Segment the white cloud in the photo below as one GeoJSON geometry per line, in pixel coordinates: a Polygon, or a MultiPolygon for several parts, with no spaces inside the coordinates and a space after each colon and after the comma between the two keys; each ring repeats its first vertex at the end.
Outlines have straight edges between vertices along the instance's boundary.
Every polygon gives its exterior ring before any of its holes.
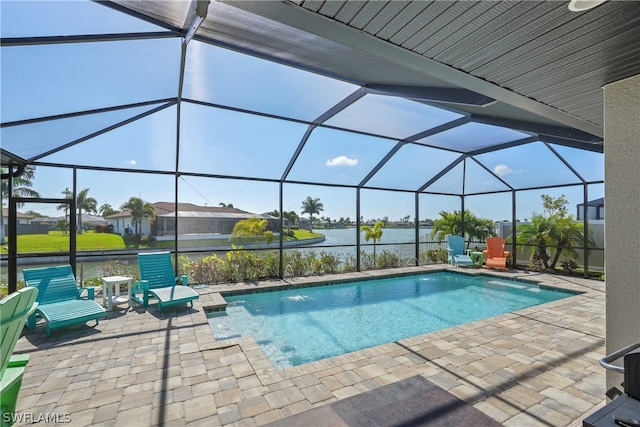
{"type": "Polygon", "coordinates": [[[508,166],[504,164],[501,164],[494,167],[493,170],[494,173],[499,176],[504,176],[509,175],[514,173],[513,169],[508,166]]]}
{"type": "Polygon", "coordinates": [[[136,160],[127,160],[124,162],[130,165],[135,166],[137,164],[136,160]]]}
{"type": "Polygon", "coordinates": [[[349,158],[343,155],[342,155],[329,160],[327,160],[326,165],[329,166],[356,166],[359,160],[355,159],[349,158]]]}

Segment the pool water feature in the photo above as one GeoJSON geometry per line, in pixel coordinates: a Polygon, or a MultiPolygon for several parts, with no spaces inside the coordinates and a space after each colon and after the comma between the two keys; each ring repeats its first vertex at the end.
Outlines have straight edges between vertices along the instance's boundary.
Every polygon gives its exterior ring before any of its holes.
{"type": "Polygon", "coordinates": [[[209,321],[217,341],[242,336],[253,336],[276,368],[282,369],[443,329],[575,295],[573,292],[545,288],[529,282],[500,279],[494,276],[482,275],[473,276],[448,271],[354,282],[230,296],[224,296],[228,304],[225,312],[209,313],[209,321]]]}

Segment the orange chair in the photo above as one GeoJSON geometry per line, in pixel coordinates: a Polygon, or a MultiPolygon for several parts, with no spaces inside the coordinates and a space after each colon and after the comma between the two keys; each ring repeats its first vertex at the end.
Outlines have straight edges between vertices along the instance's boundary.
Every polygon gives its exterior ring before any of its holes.
{"type": "Polygon", "coordinates": [[[488,269],[492,268],[504,270],[506,269],[506,261],[510,254],[509,252],[504,250],[506,242],[504,238],[498,237],[490,237],[486,239],[487,250],[483,251],[484,256],[486,261],[486,268],[488,269]]]}

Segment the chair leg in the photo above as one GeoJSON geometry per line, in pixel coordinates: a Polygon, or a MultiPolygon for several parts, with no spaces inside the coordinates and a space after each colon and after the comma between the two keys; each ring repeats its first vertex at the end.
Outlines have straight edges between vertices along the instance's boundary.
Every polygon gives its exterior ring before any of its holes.
{"type": "Polygon", "coordinates": [[[36,314],[34,313],[28,317],[26,325],[28,329],[33,330],[31,329],[35,329],[37,320],[36,318],[36,314]]]}
{"type": "Polygon", "coordinates": [[[21,387],[22,382],[22,378],[21,378],[8,389],[3,392],[1,405],[0,416],[1,416],[0,423],[3,427],[6,426],[12,426],[14,423],[18,395],[21,387]]]}

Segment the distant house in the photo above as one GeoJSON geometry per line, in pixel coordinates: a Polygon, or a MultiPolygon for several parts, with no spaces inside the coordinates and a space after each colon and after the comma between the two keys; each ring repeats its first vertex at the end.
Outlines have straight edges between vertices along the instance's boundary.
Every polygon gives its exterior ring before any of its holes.
{"type": "MultiPolygon", "coordinates": [[[[604,198],[598,198],[600,199],[595,199],[588,202],[587,219],[590,220],[604,220],[605,211],[604,210],[604,198]]],[[[577,220],[584,220],[584,203],[579,203],[581,204],[577,204],[577,220]]]]}
{"type": "MultiPolygon", "coordinates": [[[[135,228],[130,211],[125,210],[115,214],[107,216],[104,218],[107,222],[107,226],[113,226],[113,232],[122,235],[129,235],[135,233],[135,228]]],[[[148,218],[143,218],[138,227],[139,233],[143,235],[151,235],[151,220],[148,218]]]]}
{"type": "MultiPolygon", "coordinates": [[[[27,224],[29,224],[33,217],[19,212],[16,213],[17,218],[18,234],[27,234],[22,230],[25,228],[29,228],[27,224]]],[[[3,221],[4,227],[4,236],[7,236],[8,234],[9,215],[8,208],[2,208],[3,221]]]]}
{"type": "Polygon", "coordinates": [[[46,225],[50,227],[55,227],[58,222],[59,218],[55,217],[34,217],[36,218],[32,218],[29,222],[31,224],[35,224],[46,225]]]}
{"type": "Polygon", "coordinates": [[[304,229],[308,230],[312,229],[312,224],[309,218],[300,217],[296,220],[297,226],[298,224],[299,229],[306,230],[304,229]]]}
{"type": "MultiPolygon", "coordinates": [[[[267,230],[278,231],[278,218],[265,214],[257,214],[230,207],[218,207],[200,206],[189,203],[178,203],[178,236],[194,238],[205,238],[213,235],[230,236],[237,221],[250,218],[259,218],[268,220],[267,230]]],[[[139,229],[141,234],[154,236],[158,240],[170,240],[176,235],[176,221],[175,202],[157,202],[153,204],[155,211],[155,219],[151,222],[148,217],[143,219],[139,229]]],[[[112,225],[115,233],[124,234],[135,231],[130,211],[125,211],[106,217],[108,224],[112,225]]]]}
{"type": "Polygon", "coordinates": [[[82,221],[82,227],[85,229],[91,229],[95,228],[95,226],[99,224],[104,225],[108,224],[107,223],[106,219],[102,217],[85,214],[83,213],[81,217],[82,221]]]}
{"type": "MultiPolygon", "coordinates": [[[[17,212],[17,220],[18,224],[27,224],[34,218],[30,216],[23,213],[17,212]]],[[[2,213],[5,226],[6,227],[8,223],[8,220],[9,212],[8,208],[2,208],[2,213]]]]}
{"type": "MultiPolygon", "coordinates": [[[[106,226],[107,222],[104,218],[87,214],[82,214],[82,229],[87,230],[94,229],[96,225],[101,224],[106,226]]],[[[66,219],[62,216],[60,217],[40,217],[32,218],[29,222],[29,224],[48,226],[52,230],[57,228],[58,221],[66,219]]],[[[77,217],[77,221],[79,221],[79,217],[77,217]]]]}
{"type": "MultiPolygon", "coordinates": [[[[178,203],[178,236],[193,235],[231,235],[234,227],[238,221],[250,218],[268,219],[267,230],[278,231],[278,218],[265,214],[257,214],[230,207],[218,207],[200,206],[189,203],[178,203]]],[[[175,204],[171,202],[159,202],[154,204],[156,211],[156,219],[151,233],[158,238],[164,236],[174,236],[176,228],[176,221],[175,204]]]]}

